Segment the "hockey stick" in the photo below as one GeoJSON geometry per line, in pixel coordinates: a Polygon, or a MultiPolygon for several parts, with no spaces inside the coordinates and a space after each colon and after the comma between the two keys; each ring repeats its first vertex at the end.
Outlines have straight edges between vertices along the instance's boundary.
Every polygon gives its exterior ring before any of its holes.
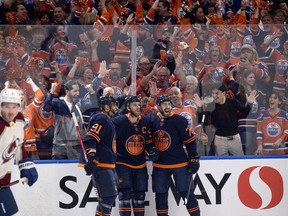
{"type": "Polygon", "coordinates": [[[0,187],[0,190],[3,189],[13,186],[19,183],[25,184],[28,183],[28,178],[27,177],[23,177],[10,183],[6,185],[0,187]]]}
{"type": "MultiPolygon", "coordinates": [[[[88,162],[88,160],[86,152],[84,146],[80,129],[78,122],[76,118],[76,116],[74,112],[71,112],[72,116],[75,126],[76,130],[81,146],[84,157],[86,162],[88,162]]],[[[93,176],[93,174],[91,175],[91,179],[94,189],[95,189],[96,197],[96,198],[99,203],[102,215],[104,216],[104,212],[102,208],[101,201],[101,196],[99,192],[99,190],[97,186],[97,184],[93,176]]]]}
{"type": "Polygon", "coordinates": [[[88,162],[88,160],[84,146],[84,143],[83,142],[81,133],[80,128],[78,122],[76,118],[76,116],[74,112],[70,113],[72,114],[72,116],[75,126],[76,130],[81,146],[82,151],[84,155],[85,161],[88,162]]]}
{"type": "MultiPolygon", "coordinates": [[[[187,205],[188,201],[191,191],[191,189],[193,181],[193,174],[195,173],[191,173],[191,178],[189,184],[187,195],[185,199],[184,200],[184,205],[187,205]]],[[[201,124],[199,137],[198,141],[198,145],[200,141],[201,143],[202,135],[202,131],[204,124],[205,119],[205,115],[203,113],[201,124]]]]}

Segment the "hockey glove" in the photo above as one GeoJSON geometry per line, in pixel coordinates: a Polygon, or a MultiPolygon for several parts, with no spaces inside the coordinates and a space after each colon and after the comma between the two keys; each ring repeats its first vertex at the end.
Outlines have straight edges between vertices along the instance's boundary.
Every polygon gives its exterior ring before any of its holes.
{"type": "Polygon", "coordinates": [[[188,173],[194,174],[197,173],[198,169],[199,171],[200,165],[199,161],[200,157],[198,156],[193,156],[195,157],[191,157],[189,160],[187,169],[188,173]]]}
{"type": "Polygon", "coordinates": [[[153,162],[157,160],[159,156],[159,152],[157,148],[155,147],[153,147],[149,152],[148,156],[150,160],[154,161],[153,162]]]}
{"type": "Polygon", "coordinates": [[[25,158],[27,159],[20,160],[18,165],[20,172],[20,176],[21,178],[26,177],[28,180],[28,185],[31,186],[36,182],[38,178],[38,174],[36,168],[35,168],[33,160],[29,158],[25,158]]]}
{"type": "Polygon", "coordinates": [[[88,175],[88,176],[93,174],[95,171],[99,163],[98,159],[95,157],[95,153],[93,152],[92,152],[87,155],[88,159],[88,161],[84,166],[85,172],[86,170],[86,175],[88,175]]]}

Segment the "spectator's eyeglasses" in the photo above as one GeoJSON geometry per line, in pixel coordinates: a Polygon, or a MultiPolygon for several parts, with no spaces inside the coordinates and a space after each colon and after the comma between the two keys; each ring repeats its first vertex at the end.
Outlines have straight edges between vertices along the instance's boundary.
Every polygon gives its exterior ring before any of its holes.
{"type": "Polygon", "coordinates": [[[140,63],[140,65],[150,65],[150,63],[140,63]]]}

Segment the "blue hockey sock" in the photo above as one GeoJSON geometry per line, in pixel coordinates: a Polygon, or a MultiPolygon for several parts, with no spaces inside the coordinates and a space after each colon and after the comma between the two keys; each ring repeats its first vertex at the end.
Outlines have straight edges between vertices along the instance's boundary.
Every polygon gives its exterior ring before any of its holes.
{"type": "Polygon", "coordinates": [[[120,190],[119,191],[119,215],[122,216],[131,216],[131,200],[132,196],[131,191],[130,189],[122,189],[120,190]]]}
{"type": "Polygon", "coordinates": [[[156,204],[157,216],[168,216],[168,192],[166,193],[156,193],[156,204]]]}
{"type": "MultiPolygon", "coordinates": [[[[199,207],[198,202],[192,190],[187,201],[186,207],[190,216],[200,216],[200,211],[199,207]]],[[[186,198],[187,194],[187,192],[182,192],[180,193],[182,198],[186,198]]]]}
{"type": "Polygon", "coordinates": [[[133,204],[132,202],[133,208],[134,216],[144,216],[145,206],[145,192],[134,192],[133,195],[133,204]]]}

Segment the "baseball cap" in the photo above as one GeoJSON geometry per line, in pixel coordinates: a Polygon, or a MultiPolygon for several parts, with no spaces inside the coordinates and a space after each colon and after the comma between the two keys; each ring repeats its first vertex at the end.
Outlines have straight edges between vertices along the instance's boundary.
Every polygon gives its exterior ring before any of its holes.
{"type": "Polygon", "coordinates": [[[241,51],[244,49],[246,49],[250,50],[254,52],[254,48],[249,44],[245,44],[241,47],[241,51]]]}
{"type": "Polygon", "coordinates": [[[245,49],[247,49],[253,52],[254,56],[254,60],[258,61],[259,57],[257,51],[254,47],[249,44],[245,44],[241,47],[241,51],[245,49]]]}

